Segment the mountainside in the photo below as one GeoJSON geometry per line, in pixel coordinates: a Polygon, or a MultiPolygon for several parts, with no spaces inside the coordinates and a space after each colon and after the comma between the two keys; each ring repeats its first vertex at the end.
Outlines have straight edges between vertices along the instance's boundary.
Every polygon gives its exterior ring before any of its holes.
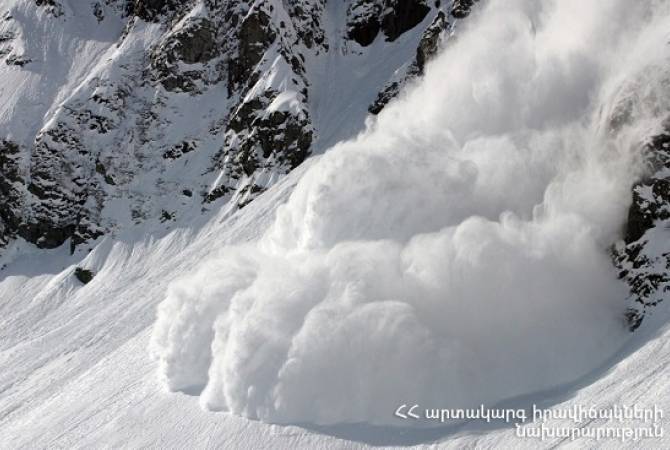
{"type": "MultiPolygon", "coordinates": [[[[432,408],[507,407],[529,411],[534,404],[557,411],[582,406],[605,409],[623,405],[670,409],[666,377],[670,359],[670,50],[670,0],[631,5],[629,1],[527,0],[7,0],[0,3],[0,435],[0,448],[222,448],[350,448],[422,446],[495,448],[582,447],[595,445],[591,438],[520,439],[513,422],[409,420],[393,414],[401,404],[432,408]]],[[[577,423],[559,417],[546,422],[550,427],[645,427],[649,423],[605,418],[577,423]]],[[[651,441],[606,441],[612,449],[668,445],[665,437],[651,441]]]]}
{"type": "Polygon", "coordinates": [[[3,104],[0,108],[0,131],[2,154],[0,214],[0,243],[6,244],[18,236],[43,248],[56,248],[68,240],[72,248],[130,225],[148,222],[151,227],[169,228],[175,223],[223,205],[244,206],[308,157],[363,129],[368,104],[376,113],[409,80],[421,73],[423,65],[437,50],[438,41],[449,37],[457,20],[468,15],[471,2],[433,4],[426,1],[327,2],[323,0],[265,1],[88,1],[82,2],[13,0],[0,6],[0,54],[3,104]]]}

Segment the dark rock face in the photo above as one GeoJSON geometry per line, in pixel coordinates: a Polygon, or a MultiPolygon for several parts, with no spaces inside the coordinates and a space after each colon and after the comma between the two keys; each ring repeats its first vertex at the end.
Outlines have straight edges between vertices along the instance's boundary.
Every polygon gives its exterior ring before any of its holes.
{"type": "Polygon", "coordinates": [[[381,30],[390,42],[394,41],[407,31],[418,25],[427,15],[431,9],[424,0],[382,0],[372,1],[358,0],[350,4],[347,13],[347,36],[363,47],[370,46],[381,30]]]}
{"type": "Polygon", "coordinates": [[[14,33],[7,31],[9,32],[0,33],[0,44],[12,41],[15,37],[14,33]]]}
{"type": "Polygon", "coordinates": [[[261,60],[266,50],[276,40],[276,33],[270,25],[270,17],[263,9],[258,9],[243,19],[239,32],[238,41],[237,57],[230,62],[229,75],[229,90],[233,90],[241,84],[246,84],[255,67],[261,60]]]}
{"type": "Polygon", "coordinates": [[[169,35],[153,53],[151,63],[155,78],[169,91],[181,91],[188,92],[196,90],[197,81],[203,81],[205,77],[202,69],[189,70],[185,72],[179,69],[179,63],[190,65],[207,63],[218,55],[218,49],[215,30],[213,25],[209,20],[201,18],[189,21],[184,27],[169,35]]]}
{"type": "Polygon", "coordinates": [[[206,19],[199,19],[190,22],[188,26],[173,35],[172,36],[172,52],[168,53],[168,61],[172,63],[179,61],[189,64],[203,63],[208,61],[217,56],[218,51],[215,40],[215,31],[211,22],[206,19]]]}
{"type": "Polygon", "coordinates": [[[613,250],[614,265],[619,269],[619,277],[627,283],[630,289],[630,306],[627,311],[626,318],[631,332],[639,327],[649,310],[662,301],[663,295],[670,291],[670,247],[664,252],[659,252],[656,231],[670,227],[670,152],[670,130],[652,138],[644,150],[649,173],[633,187],[633,200],[629,210],[624,242],[613,250]]]}
{"type": "Polygon", "coordinates": [[[39,136],[33,149],[35,157],[31,162],[30,170],[31,178],[27,188],[32,197],[32,210],[30,215],[24,218],[19,227],[19,235],[28,241],[33,242],[40,248],[56,248],[72,237],[74,245],[98,234],[93,226],[89,229],[88,211],[86,205],[90,195],[91,174],[89,172],[94,166],[90,153],[81,143],[77,133],[63,123],[59,123],[56,127],[39,136]],[[63,153],[62,148],[68,149],[63,153]],[[62,182],[68,180],[67,184],[62,182]]]}
{"type": "MultiPolygon", "coordinates": [[[[376,39],[394,40],[430,17],[433,22],[418,45],[415,61],[398,61],[402,77],[391,75],[377,110],[401,90],[406,80],[422,74],[425,63],[436,53],[441,39],[453,23],[449,7],[429,0],[348,0],[345,34],[326,35],[326,0],[285,0],[278,2],[239,0],[98,0],[68,3],[67,10],[62,0],[35,0],[33,4],[52,16],[63,15],[58,24],[68,29],[81,11],[107,27],[123,22],[111,63],[96,65],[95,72],[50,113],[49,120],[17,143],[10,139],[0,141],[0,249],[17,236],[44,248],[57,247],[70,240],[71,249],[130,223],[170,224],[192,213],[194,204],[204,212],[230,201],[241,208],[306,159],[318,135],[311,118],[312,71],[331,48],[364,53],[360,47],[347,47],[354,41],[364,48],[376,39]],[[141,33],[147,48],[134,47],[126,53],[125,40],[135,32],[141,33]],[[143,21],[155,23],[151,37],[145,35],[143,21]],[[76,17],[69,12],[81,7],[76,17]]],[[[7,11],[0,34],[0,59],[17,72],[30,69],[31,57],[40,62],[39,55],[17,54],[21,42],[31,38],[7,11]]]]}
{"type": "Polygon", "coordinates": [[[8,140],[0,140],[0,246],[6,245],[11,238],[16,236],[21,220],[19,213],[22,203],[23,192],[25,183],[20,171],[20,159],[21,153],[18,145],[8,140]]]}
{"type": "Polygon", "coordinates": [[[451,28],[452,24],[448,21],[444,13],[440,10],[431,24],[424,32],[416,52],[416,57],[408,69],[404,78],[399,80],[388,83],[383,90],[379,92],[374,102],[369,106],[368,111],[372,114],[379,114],[388,103],[390,101],[397,96],[404,85],[410,80],[423,75],[426,63],[436,55],[439,49],[440,38],[442,34],[451,28]]]}
{"type": "Polygon", "coordinates": [[[388,83],[383,90],[378,93],[377,97],[374,101],[368,108],[368,112],[374,115],[379,114],[390,101],[396,97],[397,97],[400,92],[401,88],[404,83],[400,81],[393,81],[395,82],[388,83]]]}
{"type": "Polygon", "coordinates": [[[663,168],[670,167],[670,133],[665,133],[653,137],[646,149],[646,157],[649,169],[653,174],[637,183],[633,188],[633,201],[629,213],[625,235],[625,242],[631,243],[641,238],[654,224],[658,220],[670,220],[670,179],[659,175],[663,168]]]}
{"type": "Polygon", "coordinates": [[[449,24],[444,13],[440,11],[434,20],[424,33],[417,49],[416,58],[416,64],[419,75],[423,75],[425,66],[426,63],[436,55],[439,49],[440,36],[449,26],[449,24]]]}
{"type": "Polygon", "coordinates": [[[384,12],[381,18],[381,27],[388,40],[392,42],[404,33],[419,24],[426,16],[430,10],[424,0],[386,0],[384,4],[384,12]]]}
{"type": "Polygon", "coordinates": [[[347,12],[348,19],[347,28],[347,37],[353,40],[363,47],[370,45],[375,40],[381,29],[380,16],[382,12],[382,2],[371,2],[363,0],[352,2],[347,12]]]}
{"type": "Polygon", "coordinates": [[[95,275],[92,271],[78,267],[77,267],[74,272],[74,276],[83,284],[88,284],[93,279],[95,275]]]}
{"type": "MultiPolygon", "coordinates": [[[[226,179],[236,182],[244,177],[252,178],[257,171],[271,167],[279,168],[287,173],[303,162],[309,154],[313,136],[312,126],[306,113],[293,114],[287,111],[266,112],[267,106],[278,96],[277,92],[269,91],[262,97],[241,104],[229,122],[230,131],[227,133],[224,147],[217,157],[217,164],[226,174],[226,179]],[[224,166],[223,161],[228,162],[224,166]]],[[[242,192],[238,204],[242,206],[265,189],[251,182],[242,192]]],[[[219,185],[205,195],[205,202],[210,202],[234,190],[234,186],[219,185]]]]}
{"type": "Polygon", "coordinates": [[[321,19],[325,5],[327,0],[315,0],[311,2],[305,2],[301,0],[286,0],[287,12],[290,17],[298,39],[301,42],[309,49],[321,46],[327,49],[326,39],[324,30],[321,24],[321,19]]]}
{"type": "Polygon", "coordinates": [[[58,17],[64,14],[62,5],[56,0],[35,0],[35,4],[39,7],[45,8],[51,16],[58,17]]]}
{"type": "MultiPolygon", "coordinates": [[[[402,76],[389,81],[378,94],[374,102],[369,106],[368,111],[372,114],[379,114],[383,109],[402,89],[409,81],[423,75],[426,63],[438,53],[441,38],[453,31],[456,22],[469,16],[477,0],[454,0],[448,14],[443,11],[439,11],[428,28],[424,31],[416,53],[415,59],[402,76]]],[[[422,2],[409,2],[386,0],[384,7],[392,7],[385,17],[386,22],[382,21],[383,31],[388,36],[388,40],[393,41],[397,37],[423,20],[427,12],[425,8],[431,9],[422,2]]]]}
{"type": "Polygon", "coordinates": [[[22,67],[32,62],[32,59],[29,58],[23,55],[9,55],[5,60],[6,65],[10,65],[22,67]]]}
{"type": "Polygon", "coordinates": [[[164,159],[177,159],[184,155],[193,151],[197,148],[195,142],[189,141],[184,141],[174,146],[164,153],[163,156],[164,159]]]}
{"type": "Polygon", "coordinates": [[[174,11],[182,3],[188,3],[186,2],[181,2],[177,0],[133,0],[135,1],[128,4],[128,8],[132,14],[148,22],[152,22],[157,21],[160,15],[169,11],[174,11]]]}
{"type": "MultiPolygon", "coordinates": [[[[15,39],[16,35],[13,31],[7,31],[0,33],[0,60],[1,60],[11,54],[13,50],[11,43],[15,39]]],[[[6,20],[12,20],[10,15],[10,19],[4,19],[6,20]]],[[[9,62],[8,65],[12,65],[9,62]]]]}
{"type": "Polygon", "coordinates": [[[455,18],[459,19],[467,17],[470,13],[473,6],[478,0],[455,0],[452,7],[451,14],[455,18]]]}

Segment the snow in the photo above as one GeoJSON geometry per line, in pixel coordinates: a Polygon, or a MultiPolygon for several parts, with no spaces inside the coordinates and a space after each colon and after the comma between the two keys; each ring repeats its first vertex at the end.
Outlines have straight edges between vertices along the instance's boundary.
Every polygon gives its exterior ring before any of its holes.
{"type": "Polygon", "coordinates": [[[297,93],[294,91],[284,91],[277,96],[268,107],[266,110],[267,112],[284,111],[293,111],[297,114],[300,110],[300,103],[297,99],[297,93]]]}
{"type": "MultiPolygon", "coordinates": [[[[431,430],[399,430],[361,425],[317,427],[271,425],[226,414],[203,410],[191,395],[165,393],[156,377],[157,364],[146,356],[155,306],[163,297],[162,281],[192,267],[216,249],[212,244],[253,240],[273,219],[275,206],[284,202],[304,169],[300,169],[245,209],[243,213],[226,218],[213,216],[208,224],[193,234],[183,229],[151,242],[143,242],[133,235],[99,250],[94,268],[106,267],[86,286],[77,285],[64,302],[54,304],[55,295],[72,288],[71,265],[86,265],[94,260],[67,260],[66,249],[18,257],[3,273],[4,278],[0,284],[2,304],[2,367],[13,368],[8,374],[3,369],[0,428],[5,448],[171,447],[176,448],[370,448],[374,446],[421,446],[438,440],[440,449],[468,446],[479,448],[539,448],[539,440],[518,440],[511,425],[499,424],[484,426],[477,422],[431,430]],[[47,313],[41,324],[17,320],[28,309],[47,313]],[[38,357],[45,364],[36,372],[29,362],[38,357]],[[22,335],[20,348],[6,336],[22,335]]],[[[656,405],[669,411],[668,385],[663,374],[670,363],[668,309],[660,307],[654,321],[646,324],[620,352],[589,375],[566,386],[522,400],[523,404],[536,403],[557,408],[579,404],[603,408],[616,404],[656,405]]],[[[595,444],[588,440],[572,443],[573,449],[595,444]]],[[[652,443],[661,448],[670,444],[666,438],[652,443]]],[[[649,441],[629,447],[649,448],[649,441]]],[[[610,442],[609,448],[617,448],[617,442],[610,442]]],[[[557,442],[547,441],[547,448],[557,442]]]]}
{"type": "Polygon", "coordinates": [[[28,72],[7,64],[0,65],[0,76],[4,82],[0,86],[0,97],[4,100],[0,106],[0,129],[10,131],[13,140],[25,144],[29,142],[65,99],[64,96],[76,91],[95,70],[96,66],[108,51],[113,51],[112,47],[122,31],[122,22],[111,17],[98,26],[94,26],[95,18],[90,14],[83,14],[72,21],[75,25],[64,26],[63,22],[46,14],[44,10],[35,8],[34,2],[23,0],[12,3],[11,20],[0,21],[0,32],[11,31],[17,36],[11,43],[13,54],[25,55],[33,60],[28,72]],[[76,64],[71,57],[74,53],[78,56],[76,64]]]}
{"type": "MultiPolygon", "coordinates": [[[[376,124],[354,140],[337,145],[307,171],[267,232],[256,244],[225,248],[171,285],[159,311],[151,348],[159,363],[160,376],[168,389],[200,395],[204,407],[280,423],[406,425],[388,413],[408,398],[420,404],[468,407],[487,405],[561,385],[586,374],[612,356],[629,336],[620,318],[627,287],[617,280],[605,246],[617,236],[628,208],[625,199],[634,177],[639,122],[662,121],[664,117],[652,111],[668,108],[663,98],[632,116],[633,126],[615,135],[602,132],[601,105],[610,103],[609,79],[621,77],[620,66],[609,67],[605,59],[611,57],[583,39],[555,47],[556,36],[563,33],[563,22],[553,19],[572,6],[555,6],[530,30],[526,11],[491,6],[433,63],[422,83],[380,115],[376,124]],[[550,94],[562,99],[549,105],[536,100],[550,94]],[[492,43],[508,40],[504,50],[492,43]]],[[[641,16],[624,37],[610,16],[630,19],[623,5],[614,4],[574,33],[599,35],[621,47],[635,41],[646,23],[641,16]]],[[[639,67],[643,69],[668,56],[662,37],[639,67]]],[[[649,51],[645,35],[639,45],[649,51]]]]}
{"type": "MultiPolygon", "coordinates": [[[[632,13],[624,0],[595,7],[575,1],[548,2],[516,1],[489,3],[452,46],[429,67],[426,78],[381,114],[363,134],[309,160],[241,211],[224,209],[179,222],[172,232],[133,226],[99,242],[89,254],[38,250],[18,240],[0,260],[0,435],[6,448],[170,447],[175,448],[355,448],[433,444],[441,447],[534,448],[562,443],[517,439],[513,424],[452,423],[427,430],[392,416],[398,405],[412,401],[425,407],[494,406],[528,407],[534,403],[557,409],[577,405],[602,408],[623,404],[670,409],[666,372],[670,363],[668,308],[664,305],[632,336],[620,320],[626,288],[618,283],[606,250],[623,224],[640,140],[660,124],[668,99],[639,91],[662,92],[664,73],[648,69],[667,62],[665,39],[669,12],[647,5],[632,13]],[[631,122],[611,135],[607,123],[623,97],[633,102],[631,122]],[[84,286],[73,275],[76,266],[93,270],[95,278],[84,286]],[[630,82],[643,74],[653,76],[640,87],[630,82]],[[285,424],[280,426],[247,419],[239,415],[285,424]],[[566,22],[574,39],[564,41],[566,22]]],[[[654,231],[660,249],[667,240],[664,229],[654,231]]],[[[593,441],[562,442],[579,449],[593,441]]],[[[669,446],[667,437],[652,445],[669,446]]],[[[186,113],[197,106],[185,100],[186,113]]],[[[626,446],[649,447],[648,441],[626,446]]],[[[606,426],[604,421],[579,426],[606,426]]]]}
{"type": "Polygon", "coordinates": [[[386,42],[382,32],[371,45],[363,49],[356,42],[337,39],[346,32],[346,4],[342,2],[326,2],[326,11],[324,27],[334,48],[324,57],[307,60],[307,68],[313,75],[313,95],[309,98],[313,119],[318,135],[314,150],[319,153],[363,130],[366,119],[368,106],[373,103],[377,94],[388,80],[390,75],[402,68],[403,64],[413,59],[423,31],[434,18],[434,14],[428,14],[420,24],[405,33],[392,43],[386,42]]]}

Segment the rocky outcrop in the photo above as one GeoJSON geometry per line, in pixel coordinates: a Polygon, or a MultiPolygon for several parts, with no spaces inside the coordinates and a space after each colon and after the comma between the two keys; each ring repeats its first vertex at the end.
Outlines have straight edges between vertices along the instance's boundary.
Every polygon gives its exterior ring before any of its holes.
{"type": "Polygon", "coordinates": [[[5,64],[12,66],[17,66],[22,67],[32,62],[32,59],[24,55],[9,54],[5,60],[5,64]]]}
{"type": "Polygon", "coordinates": [[[62,5],[56,0],[35,0],[35,4],[39,7],[43,7],[52,15],[56,17],[62,16],[64,13],[62,5]]]}
{"type": "Polygon", "coordinates": [[[428,13],[430,9],[425,0],[385,0],[382,15],[380,19],[381,23],[381,28],[385,35],[388,41],[393,41],[409,30],[421,23],[428,13]]]}
{"type": "Polygon", "coordinates": [[[461,19],[467,17],[470,13],[475,2],[479,0],[455,0],[452,5],[451,14],[454,18],[461,19]]]}
{"type": "MultiPolygon", "coordinates": [[[[58,26],[76,28],[77,40],[84,31],[73,23],[90,13],[89,23],[109,27],[119,26],[118,40],[80,85],[50,110],[50,117],[29,137],[17,143],[8,138],[0,148],[0,248],[18,236],[47,249],[69,242],[72,250],[104,234],[117,232],[125,222],[167,228],[183,219],[190,220],[194,212],[212,210],[228,203],[242,208],[306,159],[320,137],[314,122],[311,99],[318,72],[334,51],[362,55],[376,38],[394,42],[404,36],[418,43],[415,59],[396,64],[407,69],[399,78],[388,72],[389,86],[379,109],[402,89],[406,78],[420,76],[426,62],[437,52],[441,37],[452,28],[451,5],[419,0],[345,0],[346,17],[331,17],[325,0],[270,0],[257,3],[245,0],[87,0],[65,3],[58,0],[35,0],[35,7],[58,17],[58,26]],[[417,29],[420,23],[431,23],[427,30],[417,29]]],[[[22,54],[27,47],[21,24],[13,22],[11,11],[1,11],[4,23],[0,23],[0,58],[14,71],[43,70],[39,54],[22,54]]],[[[12,136],[11,130],[0,130],[3,136],[12,136]]]]}
{"type": "Polygon", "coordinates": [[[126,9],[129,13],[142,19],[148,22],[154,22],[159,20],[160,16],[169,12],[173,12],[188,3],[188,1],[170,0],[128,0],[126,9]]]}
{"type": "Polygon", "coordinates": [[[219,50],[217,45],[215,28],[210,20],[203,18],[188,20],[180,29],[170,33],[154,51],[151,58],[151,66],[154,79],[161,83],[166,90],[172,91],[195,92],[200,84],[209,82],[207,75],[206,64],[218,55],[219,50]],[[192,67],[184,68],[184,64],[192,67]]]}
{"type": "Polygon", "coordinates": [[[255,174],[262,174],[270,170],[279,170],[285,174],[302,163],[309,154],[313,136],[313,130],[305,110],[267,111],[270,104],[277,99],[279,92],[267,91],[264,95],[241,104],[231,118],[223,149],[217,154],[215,166],[224,172],[223,181],[217,186],[206,194],[205,201],[209,203],[234,190],[240,180],[247,178],[246,186],[242,189],[238,204],[244,205],[266,189],[255,182],[255,174]]]}
{"type": "Polygon", "coordinates": [[[74,272],[74,276],[83,284],[87,284],[92,281],[95,275],[91,270],[85,269],[80,267],[76,267],[74,272]]]}
{"type": "Polygon", "coordinates": [[[80,137],[77,132],[61,121],[54,127],[46,131],[38,137],[33,148],[33,156],[30,167],[30,181],[27,187],[30,197],[31,210],[19,226],[19,235],[28,241],[34,243],[41,248],[56,248],[69,239],[73,239],[73,245],[100,234],[95,225],[93,205],[89,202],[93,195],[91,187],[94,169],[91,152],[82,145],[80,137]]]}
{"type": "Polygon", "coordinates": [[[362,0],[358,0],[351,3],[347,12],[347,37],[364,47],[368,46],[375,40],[381,29],[380,17],[383,9],[382,1],[373,2],[362,0]]]}
{"type": "Polygon", "coordinates": [[[440,38],[443,32],[451,26],[444,13],[440,11],[432,23],[425,31],[419,43],[416,54],[415,63],[416,70],[412,72],[419,76],[423,75],[425,66],[426,63],[436,55],[439,49],[440,38]]]}
{"type": "Polygon", "coordinates": [[[383,0],[371,1],[357,0],[350,4],[347,13],[347,36],[363,47],[370,45],[376,38],[380,31],[384,34],[387,40],[391,42],[395,40],[407,31],[421,23],[431,10],[425,0],[383,0]]]}
{"type": "Polygon", "coordinates": [[[619,277],[625,281],[630,289],[629,307],[625,316],[631,331],[638,328],[647,314],[670,292],[670,245],[664,231],[670,227],[670,130],[652,138],[643,151],[647,165],[647,175],[634,185],[632,191],[632,201],[629,211],[623,242],[617,245],[613,250],[614,263],[619,270],[619,277]]]}
{"type": "Polygon", "coordinates": [[[0,246],[6,245],[8,241],[16,236],[21,222],[21,215],[22,203],[24,195],[25,181],[22,175],[20,165],[21,152],[19,146],[14,142],[7,140],[0,140],[0,246]]]}
{"type": "Polygon", "coordinates": [[[232,56],[229,63],[228,82],[230,92],[243,85],[248,85],[253,84],[255,78],[249,79],[258,63],[260,63],[267,49],[276,40],[276,32],[270,24],[270,16],[267,12],[260,8],[255,10],[243,19],[239,28],[238,39],[237,54],[232,56]]]}
{"type": "Polygon", "coordinates": [[[379,92],[374,102],[369,106],[368,111],[372,114],[378,114],[386,105],[391,100],[396,97],[403,87],[411,80],[423,75],[425,66],[428,61],[438,53],[441,37],[453,29],[453,25],[448,20],[445,12],[439,11],[432,23],[424,32],[417,48],[415,58],[403,74],[396,79],[389,81],[386,85],[383,90],[379,92]]]}
{"type": "MultiPolygon", "coordinates": [[[[326,0],[315,0],[310,2],[306,2],[299,0],[288,0],[286,3],[286,11],[291,20],[296,37],[294,44],[300,43],[304,44],[307,49],[317,49],[317,54],[319,47],[325,50],[329,49],[326,41],[326,37],[322,22],[326,0]]],[[[286,23],[283,28],[281,21],[279,24],[279,30],[285,29],[286,23]]]]}

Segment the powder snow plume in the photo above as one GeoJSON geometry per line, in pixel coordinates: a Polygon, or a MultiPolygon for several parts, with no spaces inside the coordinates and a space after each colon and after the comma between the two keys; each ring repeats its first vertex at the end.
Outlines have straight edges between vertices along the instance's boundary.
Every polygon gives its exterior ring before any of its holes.
{"type": "Polygon", "coordinates": [[[425,77],[386,110],[356,139],[336,145],[309,168],[260,241],[222,249],[217,257],[202,262],[193,272],[172,283],[159,310],[150,348],[167,389],[198,394],[204,407],[279,423],[364,423],[408,426],[392,416],[399,403],[416,403],[424,407],[471,407],[549,388],[574,380],[604,363],[627,339],[623,316],[626,288],[618,281],[609,256],[610,246],[620,237],[634,180],[640,175],[639,153],[645,138],[660,128],[670,107],[667,40],[670,27],[667,3],[618,0],[598,2],[513,0],[484,2],[448,48],[429,66],[425,77]]]}

